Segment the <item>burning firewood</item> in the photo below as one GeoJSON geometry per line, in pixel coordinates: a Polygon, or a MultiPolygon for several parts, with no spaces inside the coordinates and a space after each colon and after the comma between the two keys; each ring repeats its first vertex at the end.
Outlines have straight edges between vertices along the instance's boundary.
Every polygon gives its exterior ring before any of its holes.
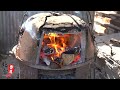
{"type": "Polygon", "coordinates": [[[77,55],[73,54],[63,54],[62,57],[63,61],[63,65],[67,65],[75,63],[79,61],[80,59],[80,54],[75,54],[77,55]]]}
{"type": "Polygon", "coordinates": [[[72,63],[78,62],[79,59],[80,61],[80,54],[79,54],[77,55],[76,55],[72,63]]]}
{"type": "Polygon", "coordinates": [[[72,48],[64,52],[66,54],[76,54],[80,53],[80,47],[75,47],[73,48],[72,48]]]}
{"type": "Polygon", "coordinates": [[[57,58],[53,60],[52,60],[50,64],[50,68],[54,68],[55,69],[63,67],[62,66],[63,61],[62,63],[63,60],[61,58],[57,58]]]}
{"type": "Polygon", "coordinates": [[[53,61],[56,63],[61,67],[63,66],[63,59],[61,58],[57,58],[53,61]]]}
{"type": "Polygon", "coordinates": [[[63,65],[69,65],[70,64],[75,60],[75,61],[78,61],[78,59],[76,60],[74,59],[76,59],[76,55],[80,54],[80,47],[75,47],[73,48],[68,50],[62,53],[63,65]]]}
{"type": "Polygon", "coordinates": [[[73,61],[75,57],[75,55],[73,54],[64,54],[63,52],[62,57],[63,61],[63,65],[68,65],[73,62],[73,61]]]}
{"type": "Polygon", "coordinates": [[[55,52],[53,48],[48,48],[50,47],[45,46],[43,49],[44,54],[46,55],[50,55],[55,53],[55,52]]]}

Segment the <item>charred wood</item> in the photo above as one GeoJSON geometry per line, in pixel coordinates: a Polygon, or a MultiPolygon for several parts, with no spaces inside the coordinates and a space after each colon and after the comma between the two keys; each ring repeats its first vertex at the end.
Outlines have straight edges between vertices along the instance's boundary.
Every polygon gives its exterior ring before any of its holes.
{"type": "Polygon", "coordinates": [[[80,51],[80,47],[76,47],[72,48],[62,53],[67,54],[76,54],[80,53],[81,49],[80,51]]]}

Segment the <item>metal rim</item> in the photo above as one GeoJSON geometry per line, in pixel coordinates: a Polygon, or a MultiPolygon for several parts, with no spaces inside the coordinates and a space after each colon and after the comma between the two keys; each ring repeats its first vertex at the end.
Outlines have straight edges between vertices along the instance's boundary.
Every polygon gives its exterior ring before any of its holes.
{"type": "Polygon", "coordinates": [[[45,68],[48,66],[42,66],[34,64],[29,63],[31,62],[25,61],[21,61],[17,59],[19,62],[28,66],[36,69],[47,70],[55,71],[56,70],[65,70],[74,69],[85,65],[93,62],[95,60],[93,59],[92,59],[82,63],[73,65],[70,66],[70,65],[62,67],[62,68],[55,69],[49,68],[45,68]]]}

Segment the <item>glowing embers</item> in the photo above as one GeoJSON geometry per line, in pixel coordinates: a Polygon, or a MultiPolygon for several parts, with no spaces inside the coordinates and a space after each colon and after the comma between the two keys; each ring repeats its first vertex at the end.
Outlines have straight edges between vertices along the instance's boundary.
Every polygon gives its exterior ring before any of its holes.
{"type": "Polygon", "coordinates": [[[65,65],[73,64],[74,63],[80,60],[81,44],[81,33],[73,34],[60,34],[54,33],[50,33],[48,34],[44,34],[44,35],[41,48],[40,53],[40,61],[46,65],[51,67],[52,68],[59,68],[65,65]]]}

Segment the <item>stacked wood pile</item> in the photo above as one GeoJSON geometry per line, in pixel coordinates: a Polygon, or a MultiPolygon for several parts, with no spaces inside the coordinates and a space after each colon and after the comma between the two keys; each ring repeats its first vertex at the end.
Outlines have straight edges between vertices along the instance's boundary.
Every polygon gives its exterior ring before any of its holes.
{"type": "Polygon", "coordinates": [[[99,25],[99,28],[93,28],[97,30],[94,30],[96,34],[95,34],[96,36],[95,41],[97,52],[97,57],[95,61],[95,78],[97,78],[102,79],[100,78],[109,79],[119,79],[120,77],[120,52],[119,54],[120,50],[120,12],[118,11],[96,11],[95,17],[96,21],[95,19],[94,25],[99,25]],[[96,17],[101,19],[101,18],[103,19],[108,18],[106,19],[110,21],[105,23],[104,22],[99,20],[98,18],[97,20],[96,17]],[[102,30],[104,31],[99,31],[96,29],[102,30]]]}
{"type": "Polygon", "coordinates": [[[96,32],[96,33],[103,34],[108,34],[120,32],[120,14],[118,14],[118,13],[114,11],[115,12],[109,11],[104,11],[106,12],[100,11],[96,11],[95,16],[94,28],[96,32]],[[101,30],[99,30],[100,27],[101,30]]]}

